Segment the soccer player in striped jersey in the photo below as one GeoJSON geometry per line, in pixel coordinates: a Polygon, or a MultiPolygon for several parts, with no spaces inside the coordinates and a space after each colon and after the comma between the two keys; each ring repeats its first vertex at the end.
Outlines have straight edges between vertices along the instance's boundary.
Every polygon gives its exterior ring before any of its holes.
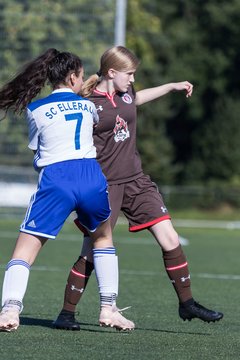
{"type": "Polygon", "coordinates": [[[28,283],[30,268],[40,250],[48,239],[55,239],[70,213],[76,211],[79,222],[87,232],[93,244],[94,265],[99,288],[101,307],[99,321],[100,325],[114,327],[121,330],[130,330],[134,328],[134,323],[122,316],[116,305],[116,300],[118,293],[118,261],[112,241],[112,234],[109,217],[111,212],[108,199],[107,182],[96,159],[96,151],[93,141],[93,127],[98,121],[98,117],[94,103],[78,95],[83,83],[83,67],[79,56],[66,52],[60,52],[55,49],[50,49],[31,62],[12,80],[0,89],[0,109],[7,111],[11,108],[16,112],[22,112],[26,107],[29,130],[29,148],[35,152],[34,160],[40,171],[37,191],[32,195],[11,259],[7,264],[4,278],[2,294],[2,309],[0,313],[0,331],[12,331],[17,329],[19,325],[19,315],[23,308],[23,300],[28,283]],[[54,91],[47,97],[31,102],[39,93],[48,79],[54,91]]]}
{"type": "MultiPolygon", "coordinates": [[[[166,84],[135,92],[133,86],[134,78],[139,62],[135,55],[125,47],[115,46],[106,51],[101,58],[99,71],[88,79],[84,84],[82,90],[83,95],[90,98],[94,102],[98,112],[100,121],[94,132],[94,143],[97,149],[97,158],[107,179],[109,186],[109,195],[112,212],[111,217],[111,225],[113,229],[121,210],[129,222],[129,231],[149,230],[160,246],[166,271],[175,290],[179,301],[179,315],[183,320],[195,318],[208,322],[220,320],[224,315],[220,312],[216,312],[208,309],[199,304],[194,300],[191,290],[190,277],[188,263],[180,243],[178,234],[173,227],[170,216],[156,185],[151,181],[150,177],[143,173],[140,157],[136,147],[137,106],[158,98],[173,91],[185,91],[188,98],[192,95],[193,85],[187,81],[166,84]]],[[[70,272],[66,287],[63,308],[55,322],[55,327],[68,329],[77,325],[73,320],[74,312],[86,286],[93,267],[92,253],[88,236],[86,236],[81,254],[70,272]],[[82,289],[81,293],[74,289],[82,289]]]]}

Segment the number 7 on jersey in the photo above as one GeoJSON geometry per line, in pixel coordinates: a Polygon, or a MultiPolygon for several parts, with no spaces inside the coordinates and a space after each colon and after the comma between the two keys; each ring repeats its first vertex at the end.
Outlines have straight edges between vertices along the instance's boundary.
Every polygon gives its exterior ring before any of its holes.
{"type": "Polygon", "coordinates": [[[65,115],[65,120],[68,121],[75,120],[77,121],[75,133],[75,149],[78,150],[80,149],[80,133],[82,121],[83,116],[82,113],[74,113],[76,114],[71,114],[65,115]]]}

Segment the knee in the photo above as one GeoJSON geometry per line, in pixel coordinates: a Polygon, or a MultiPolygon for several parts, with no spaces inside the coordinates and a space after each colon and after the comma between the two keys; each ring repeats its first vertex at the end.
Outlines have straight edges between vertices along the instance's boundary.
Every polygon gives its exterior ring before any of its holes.
{"type": "Polygon", "coordinates": [[[159,224],[161,225],[155,228],[156,229],[151,229],[151,231],[158,243],[161,247],[163,250],[168,251],[172,250],[179,246],[180,243],[178,234],[172,226],[167,226],[170,224],[163,225],[165,224],[159,224]]]}
{"type": "Polygon", "coordinates": [[[180,245],[179,236],[178,234],[173,228],[171,232],[166,234],[165,243],[166,250],[171,250],[176,248],[180,245]]]}

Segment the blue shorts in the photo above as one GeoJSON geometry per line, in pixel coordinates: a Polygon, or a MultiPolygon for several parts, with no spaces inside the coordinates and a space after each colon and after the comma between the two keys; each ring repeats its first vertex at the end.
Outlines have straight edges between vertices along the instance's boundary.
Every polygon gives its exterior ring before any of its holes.
{"type": "Polygon", "coordinates": [[[96,159],[80,159],[60,162],[46,166],[40,173],[39,178],[38,189],[32,196],[23,222],[20,228],[21,232],[54,239],[57,235],[71,212],[76,211],[78,216],[79,221],[89,232],[94,232],[100,223],[108,219],[111,212],[108,199],[107,182],[96,159]]]}

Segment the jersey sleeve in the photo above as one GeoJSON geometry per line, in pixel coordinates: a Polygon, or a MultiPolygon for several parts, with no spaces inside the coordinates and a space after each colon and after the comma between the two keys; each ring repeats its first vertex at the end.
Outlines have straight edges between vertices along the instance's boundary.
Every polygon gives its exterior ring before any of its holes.
{"type": "Polygon", "coordinates": [[[38,148],[38,130],[35,119],[34,118],[31,111],[28,108],[26,113],[28,128],[29,138],[29,142],[28,147],[32,150],[37,150],[38,148]]]}

